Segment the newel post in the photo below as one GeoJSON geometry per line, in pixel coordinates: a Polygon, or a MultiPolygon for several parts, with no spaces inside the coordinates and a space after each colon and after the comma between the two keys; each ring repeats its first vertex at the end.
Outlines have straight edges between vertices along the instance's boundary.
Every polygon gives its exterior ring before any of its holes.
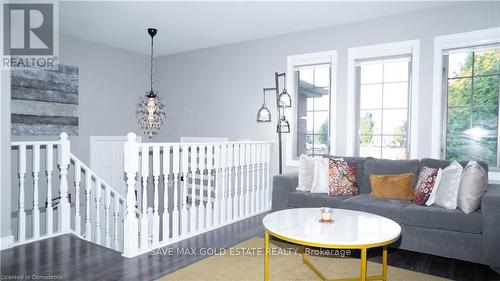
{"type": "Polygon", "coordinates": [[[136,179],[136,175],[138,171],[139,151],[139,147],[136,141],[136,135],[131,132],[127,134],[127,141],[124,145],[124,171],[126,175],[127,182],[126,201],[126,217],[124,221],[124,250],[123,255],[130,257],[136,253],[138,249],[138,220],[136,216],[135,187],[136,179]]]}
{"type": "Polygon", "coordinates": [[[58,225],[60,232],[66,232],[70,231],[70,215],[71,217],[70,204],[68,198],[68,169],[70,162],[70,142],[67,133],[62,132],[60,135],[58,157],[58,164],[60,171],[60,201],[58,209],[58,225]]]}

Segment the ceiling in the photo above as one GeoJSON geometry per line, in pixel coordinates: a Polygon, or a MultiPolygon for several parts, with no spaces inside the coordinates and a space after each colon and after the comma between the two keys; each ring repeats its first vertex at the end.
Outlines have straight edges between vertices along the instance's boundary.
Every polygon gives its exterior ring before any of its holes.
{"type": "Polygon", "coordinates": [[[148,2],[61,2],[59,6],[60,13],[59,22],[59,29],[61,33],[149,55],[149,38],[146,31],[148,27],[158,27],[158,34],[155,38],[155,55],[164,55],[222,45],[311,29],[382,17],[390,15],[431,8],[448,4],[444,2],[335,2],[171,2],[156,1],[148,2]]]}

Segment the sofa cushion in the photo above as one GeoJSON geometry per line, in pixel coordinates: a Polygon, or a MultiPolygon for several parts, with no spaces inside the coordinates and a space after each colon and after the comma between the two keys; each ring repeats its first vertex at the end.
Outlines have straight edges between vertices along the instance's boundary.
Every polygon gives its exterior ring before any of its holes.
{"type": "Polygon", "coordinates": [[[386,217],[400,223],[402,222],[403,216],[404,208],[412,204],[411,201],[394,199],[387,199],[374,197],[368,194],[361,194],[341,201],[339,207],[345,209],[355,210],[362,211],[379,215],[386,217]]]}
{"type": "MultiPolygon", "coordinates": [[[[439,168],[443,169],[450,165],[452,161],[448,160],[441,160],[435,159],[425,158],[420,160],[419,165],[419,171],[425,166],[431,168],[439,168]]],[[[488,164],[484,162],[480,161],[477,162],[485,169],[486,173],[488,173],[488,164]]],[[[459,161],[460,164],[465,168],[469,161],[459,161]]]]}
{"type": "Polygon", "coordinates": [[[361,186],[360,184],[361,193],[371,193],[371,186],[369,178],[369,174],[382,175],[390,175],[410,173],[414,173],[413,187],[415,187],[418,177],[417,173],[419,168],[419,160],[394,160],[380,159],[368,158],[365,160],[364,171],[364,176],[361,186]]]}
{"type": "Polygon", "coordinates": [[[310,208],[319,207],[324,207],[337,208],[340,202],[350,197],[348,196],[329,196],[326,194],[305,192],[301,191],[295,191],[288,194],[288,207],[298,207],[303,208],[312,207],[310,208]]]}
{"type": "Polygon", "coordinates": [[[482,216],[480,211],[476,211],[470,214],[465,214],[461,211],[457,209],[450,210],[439,206],[423,206],[412,204],[404,209],[403,224],[408,225],[429,228],[438,229],[461,232],[478,234],[482,232],[482,216]]]}
{"type": "Polygon", "coordinates": [[[358,187],[361,187],[363,183],[364,177],[364,169],[365,161],[368,159],[374,159],[370,157],[364,158],[366,157],[347,157],[339,156],[323,155],[323,157],[332,158],[337,158],[335,159],[341,158],[348,162],[355,162],[356,164],[357,175],[357,179],[356,179],[358,187]]]}

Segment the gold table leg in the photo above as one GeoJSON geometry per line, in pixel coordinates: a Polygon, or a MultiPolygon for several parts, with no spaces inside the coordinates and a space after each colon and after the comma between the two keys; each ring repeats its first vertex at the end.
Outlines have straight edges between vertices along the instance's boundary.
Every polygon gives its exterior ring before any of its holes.
{"type": "Polygon", "coordinates": [[[268,252],[269,246],[269,234],[266,230],[265,234],[264,251],[264,281],[268,281],[269,279],[269,256],[268,252]]]}
{"type": "Polygon", "coordinates": [[[361,259],[360,264],[361,268],[360,273],[360,280],[365,281],[367,280],[367,250],[366,248],[362,248],[361,251],[361,259]]]}
{"type": "Polygon", "coordinates": [[[383,246],[382,264],[382,277],[384,281],[388,280],[387,279],[387,246],[383,246]]]}

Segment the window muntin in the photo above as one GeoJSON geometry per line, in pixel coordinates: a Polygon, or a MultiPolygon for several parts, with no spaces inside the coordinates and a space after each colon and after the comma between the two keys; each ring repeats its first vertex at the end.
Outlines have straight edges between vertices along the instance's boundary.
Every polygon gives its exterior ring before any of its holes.
{"type": "Polygon", "coordinates": [[[382,59],[374,59],[367,61],[357,61],[356,72],[356,86],[358,102],[358,118],[357,122],[358,132],[358,144],[357,151],[359,156],[392,159],[405,159],[409,157],[408,136],[409,105],[410,93],[411,62],[410,57],[405,57],[382,59]]]}
{"type": "Polygon", "coordinates": [[[445,159],[486,161],[490,166],[499,167],[498,142],[498,118],[500,83],[500,49],[498,45],[444,51],[443,56],[444,67],[443,76],[446,102],[445,115],[444,147],[443,151],[445,159]]]}
{"type": "Polygon", "coordinates": [[[299,66],[294,68],[293,80],[295,92],[295,103],[297,107],[296,129],[294,158],[298,158],[301,154],[314,155],[328,154],[330,150],[330,115],[331,81],[331,64],[315,64],[317,65],[299,66]]]}

